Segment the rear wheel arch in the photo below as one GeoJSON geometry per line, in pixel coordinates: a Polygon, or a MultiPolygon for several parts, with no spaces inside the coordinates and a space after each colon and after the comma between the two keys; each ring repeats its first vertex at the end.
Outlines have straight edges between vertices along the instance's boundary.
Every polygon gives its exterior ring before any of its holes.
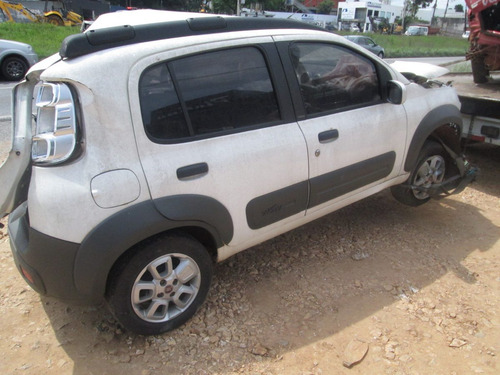
{"type": "Polygon", "coordinates": [[[202,244],[207,250],[211,258],[215,260],[217,256],[217,249],[224,244],[218,233],[217,229],[200,221],[174,221],[166,218],[158,212],[152,201],[146,201],[119,212],[106,220],[97,227],[83,240],[76,257],[74,267],[74,279],[77,290],[87,297],[88,301],[100,302],[105,295],[108,284],[110,273],[115,271],[116,265],[126,257],[135,254],[146,242],[169,233],[181,233],[186,236],[190,236],[202,244]]]}

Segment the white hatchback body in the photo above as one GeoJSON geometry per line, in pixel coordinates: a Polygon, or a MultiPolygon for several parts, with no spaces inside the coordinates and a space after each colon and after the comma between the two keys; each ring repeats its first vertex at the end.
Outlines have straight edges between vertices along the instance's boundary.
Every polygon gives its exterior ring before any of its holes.
{"type": "MultiPolygon", "coordinates": [[[[126,328],[149,335],[177,327],[194,313],[208,291],[211,268],[206,263],[206,254],[218,261],[391,186],[402,186],[413,205],[427,201],[430,195],[413,195],[412,189],[431,189],[431,184],[411,188],[404,184],[428,160],[444,162],[445,156],[422,158],[421,150],[429,139],[438,138],[452,149],[461,125],[458,97],[449,86],[426,88],[410,81],[373,54],[337,35],[291,22],[282,27],[268,22],[256,25],[239,19],[156,11],[133,11],[101,16],[85,33],[64,42],[60,56],[54,56],[34,66],[15,92],[14,148],[0,172],[2,188],[1,215],[19,206],[10,216],[11,243],[17,266],[27,281],[39,292],[63,298],[98,302],[107,297],[116,316],[126,328]],[[37,100],[38,116],[31,142],[32,91],[42,87],[37,100]],[[163,253],[150,243],[166,238],[165,248],[180,241],[186,245],[163,253]],[[171,268],[178,273],[176,279],[160,275],[171,268]],[[160,38],[163,27],[173,34],[160,38]],[[32,162],[27,151],[32,146],[32,162]]],[[[418,178],[408,182],[419,185],[418,178]]]]}

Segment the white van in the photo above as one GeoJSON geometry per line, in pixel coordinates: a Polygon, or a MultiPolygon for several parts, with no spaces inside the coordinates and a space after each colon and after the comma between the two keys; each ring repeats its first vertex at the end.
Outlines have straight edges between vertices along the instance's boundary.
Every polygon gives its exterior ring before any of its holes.
{"type": "Polygon", "coordinates": [[[428,34],[428,27],[422,26],[409,26],[406,32],[405,31],[405,35],[410,36],[427,36],[428,34]]]}

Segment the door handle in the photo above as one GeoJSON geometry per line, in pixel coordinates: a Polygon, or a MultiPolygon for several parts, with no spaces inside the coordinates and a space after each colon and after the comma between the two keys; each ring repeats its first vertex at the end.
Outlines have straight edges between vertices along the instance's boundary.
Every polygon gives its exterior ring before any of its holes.
{"type": "Polygon", "coordinates": [[[318,134],[318,139],[320,143],[327,143],[335,140],[339,137],[339,133],[337,129],[333,129],[325,131],[324,131],[318,134]]]}
{"type": "Polygon", "coordinates": [[[178,168],[177,171],[177,178],[180,180],[186,180],[196,178],[208,173],[209,169],[208,164],[204,162],[200,163],[199,163],[186,166],[178,168]]]}

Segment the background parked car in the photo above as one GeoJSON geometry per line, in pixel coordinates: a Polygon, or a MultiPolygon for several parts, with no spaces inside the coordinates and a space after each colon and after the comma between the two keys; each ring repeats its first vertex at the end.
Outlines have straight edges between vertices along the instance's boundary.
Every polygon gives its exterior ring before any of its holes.
{"type": "Polygon", "coordinates": [[[409,26],[406,32],[405,31],[405,35],[410,36],[424,36],[428,35],[429,31],[428,27],[424,26],[409,26]]]}
{"type": "Polygon", "coordinates": [[[21,80],[32,65],[38,62],[38,57],[31,45],[14,41],[0,39],[0,66],[3,77],[7,80],[12,81],[21,80]]]}
{"type": "Polygon", "coordinates": [[[384,58],[385,54],[385,52],[384,48],[377,44],[370,38],[365,36],[359,35],[346,35],[345,38],[367,49],[381,58],[384,58]]]}

